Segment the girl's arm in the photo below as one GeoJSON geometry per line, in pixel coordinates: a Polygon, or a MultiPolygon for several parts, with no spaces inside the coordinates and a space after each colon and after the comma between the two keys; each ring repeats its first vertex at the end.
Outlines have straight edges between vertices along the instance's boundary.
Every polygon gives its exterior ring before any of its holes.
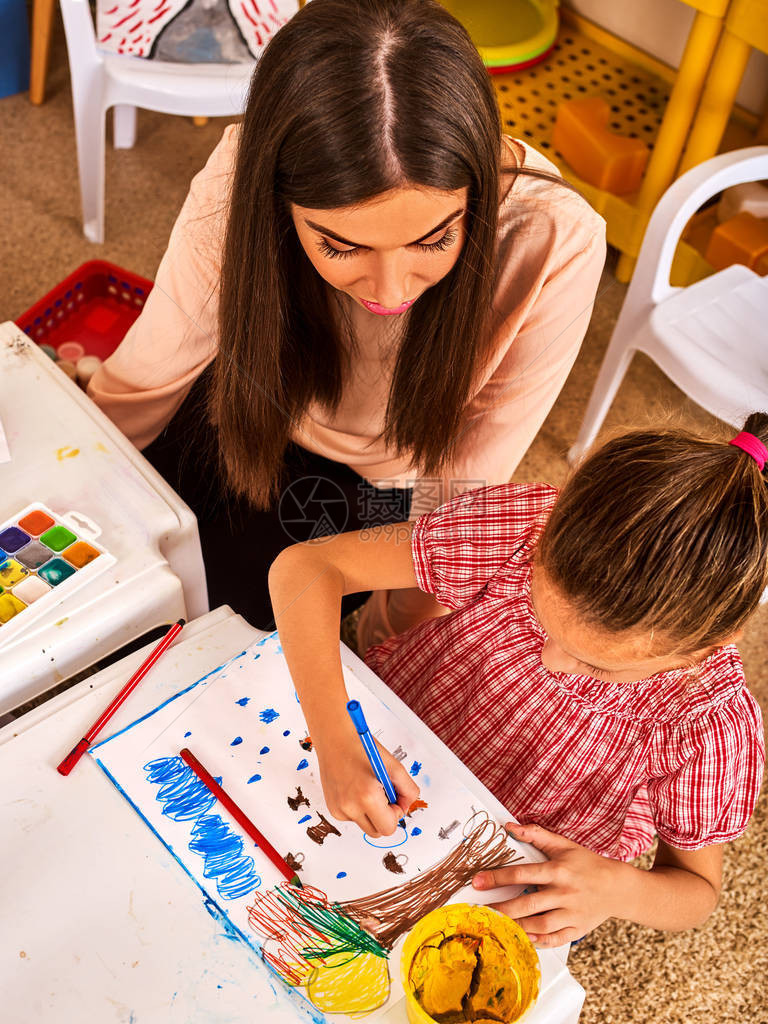
{"type": "Polygon", "coordinates": [[[472,883],[481,890],[512,884],[535,886],[537,890],[496,905],[498,909],[513,917],[539,946],[556,946],[579,938],[612,916],[662,930],[678,931],[701,925],[715,908],[720,894],[722,866],[722,843],[691,852],[673,848],[660,840],[653,866],[649,872],[597,854],[574,842],[535,825],[510,824],[506,827],[518,839],[529,842],[550,858],[546,863],[521,865],[479,873],[472,883]]]}
{"type": "Polygon", "coordinates": [[[412,524],[404,523],[339,535],[285,548],[275,560],[269,571],[269,590],[281,643],[317,755],[328,811],[339,820],[354,820],[364,831],[373,836],[393,833],[401,816],[418,796],[419,788],[400,763],[382,749],[382,757],[399,798],[397,808],[389,805],[380,783],[376,779],[346,709],[347,696],[343,678],[339,646],[340,607],[342,595],[361,591],[410,587],[417,585],[410,546],[412,524]]]}

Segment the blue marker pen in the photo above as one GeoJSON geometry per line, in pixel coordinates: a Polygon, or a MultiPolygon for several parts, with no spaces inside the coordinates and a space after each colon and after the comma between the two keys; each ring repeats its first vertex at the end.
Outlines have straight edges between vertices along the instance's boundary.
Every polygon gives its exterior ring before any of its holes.
{"type": "MultiPolygon", "coordinates": [[[[397,795],[383,763],[374,739],[371,735],[360,704],[358,700],[350,700],[347,704],[347,709],[360,738],[374,773],[383,787],[388,800],[390,804],[397,804],[397,795]]],[[[405,827],[404,819],[400,818],[399,825],[405,827]]]]}

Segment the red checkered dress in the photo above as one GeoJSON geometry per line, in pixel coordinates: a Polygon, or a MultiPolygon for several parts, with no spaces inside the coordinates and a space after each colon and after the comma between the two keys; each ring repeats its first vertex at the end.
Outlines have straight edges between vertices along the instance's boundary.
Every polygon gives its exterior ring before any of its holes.
{"type": "Polygon", "coordinates": [[[539,657],[545,637],[530,602],[531,550],[558,494],[550,486],[510,484],[468,492],[416,521],[412,546],[418,586],[454,610],[450,615],[428,621],[369,650],[366,661],[522,822],[534,822],[607,856],[629,860],[648,848],[655,832],[672,847],[689,850],[731,840],[744,831],[756,803],[765,757],[761,713],[745,685],[741,660],[734,645],[722,646],[694,669],[671,670],[628,684],[546,670],[539,657]]]}

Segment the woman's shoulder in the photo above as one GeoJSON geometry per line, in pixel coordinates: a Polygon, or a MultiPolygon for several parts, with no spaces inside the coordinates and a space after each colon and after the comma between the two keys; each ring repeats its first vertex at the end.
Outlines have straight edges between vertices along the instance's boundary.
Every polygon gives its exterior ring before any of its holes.
{"type": "Polygon", "coordinates": [[[602,238],[605,233],[605,221],[590,205],[583,196],[563,179],[558,167],[542,153],[524,141],[502,135],[503,149],[501,198],[499,212],[499,233],[503,235],[512,231],[527,230],[557,235],[560,242],[571,248],[577,246],[582,247],[596,236],[602,238]]]}

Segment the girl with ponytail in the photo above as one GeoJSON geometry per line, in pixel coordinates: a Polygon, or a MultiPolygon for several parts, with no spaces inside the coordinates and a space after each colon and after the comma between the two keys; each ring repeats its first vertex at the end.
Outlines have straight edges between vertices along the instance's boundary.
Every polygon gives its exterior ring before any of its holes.
{"type": "Polygon", "coordinates": [[[366,661],[461,758],[518,820],[508,830],[547,853],[549,861],[482,872],[473,883],[482,890],[515,883],[534,889],[500,905],[542,946],[578,939],[612,915],[660,929],[681,930],[702,923],[713,910],[719,896],[723,845],[744,832],[757,799],[765,758],[761,712],[747,689],[735,641],[768,585],[768,415],[758,413],[731,440],[700,437],[680,430],[633,431],[608,442],[581,463],[560,493],[548,485],[508,484],[467,492],[408,525],[338,536],[321,545],[297,545],[284,551],[271,568],[270,585],[279,632],[315,746],[329,810],[340,819],[354,820],[370,834],[391,834],[419,789],[399,762],[381,750],[401,805],[391,806],[372,773],[347,714],[337,642],[340,596],[365,588],[418,586],[452,611],[368,650],[366,661]],[[647,849],[656,834],[660,842],[650,872],[626,863],[647,849]]]}

